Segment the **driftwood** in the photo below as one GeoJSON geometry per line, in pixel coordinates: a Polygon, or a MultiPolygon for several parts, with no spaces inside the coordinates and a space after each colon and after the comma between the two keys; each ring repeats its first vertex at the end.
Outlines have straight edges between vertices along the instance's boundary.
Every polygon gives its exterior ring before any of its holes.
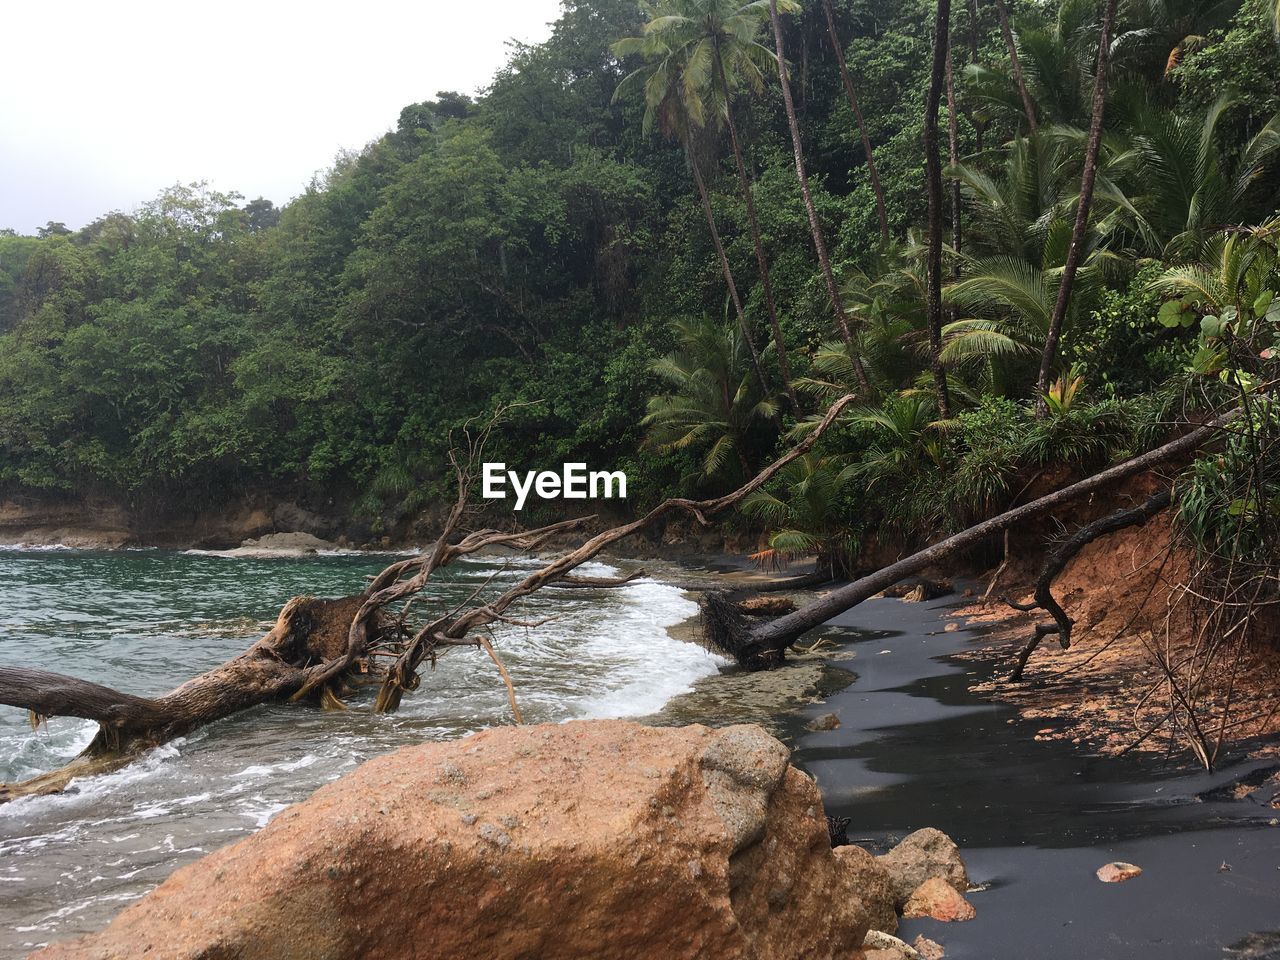
{"type": "Polygon", "coordinates": [[[125,764],[143,750],[250,707],[270,703],[305,701],[324,706],[341,706],[349,681],[372,674],[381,684],[372,709],[380,713],[396,710],[404,694],[418,687],[418,669],[453,646],[480,649],[493,659],[510,695],[514,717],[519,717],[514,688],[488,635],[494,624],[530,625],[511,616],[511,607],[545,586],[618,586],[634,578],[581,578],[572,572],[608,548],[671,514],[684,513],[702,522],[735,506],[811,448],[854,398],[847,396],[833,403],[813,433],[734,492],[709,500],[668,499],[634,521],[599,532],[488,599],[482,597],[491,583],[483,584],[467,601],[420,624],[409,624],[412,606],[434,572],[463,557],[498,546],[530,553],[581,530],[595,518],[575,518],[528,531],[506,532],[486,529],[460,534],[487,438],[502,412],[475,436],[466,433],[466,447],[451,454],[459,491],[439,538],[426,552],[390,565],[370,581],[361,594],[336,600],[297,597],[286,603],[271,631],[244,653],[154,699],[138,697],[86,681],[41,671],[0,667],[0,703],[29,710],[35,721],[51,716],[73,716],[98,721],[100,730],[87,750],[67,767],[19,784],[0,784],[0,800],[60,791],[73,776],[103,772],[125,764]]]}
{"type": "Polygon", "coordinates": [[[1081,527],[1047,554],[1035,586],[1033,601],[1028,603],[1017,602],[1006,597],[1000,597],[1010,607],[1025,612],[1044,609],[1054,620],[1035,624],[1032,635],[1020,651],[1010,677],[1010,682],[1020,682],[1029,659],[1045,636],[1056,635],[1063,650],[1070,648],[1074,622],[1053,595],[1053,583],[1070,561],[1086,546],[1099,538],[1126,528],[1143,524],[1170,505],[1172,500],[1172,488],[1165,488],[1138,505],[1117,511],[1081,527]]]}
{"type": "Polygon", "coordinates": [[[1239,407],[1170,442],[1040,498],[997,515],[829,593],[794,612],[760,625],[751,625],[738,615],[724,596],[707,596],[702,604],[709,637],[750,669],[766,669],[780,663],[789,647],[804,634],[898,582],[1010,528],[1046,514],[1059,507],[1170,460],[1189,454],[1216,437],[1222,428],[1241,416],[1239,407]]]}

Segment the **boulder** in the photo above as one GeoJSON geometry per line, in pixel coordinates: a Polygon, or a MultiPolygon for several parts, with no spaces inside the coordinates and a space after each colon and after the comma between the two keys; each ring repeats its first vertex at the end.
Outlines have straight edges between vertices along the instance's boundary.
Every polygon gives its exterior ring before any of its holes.
{"type": "MultiPolygon", "coordinates": [[[[716,958],[720,960],[846,960],[857,955],[869,927],[864,898],[884,895],[858,885],[868,874],[832,852],[819,792],[811,779],[790,765],[787,748],[756,726],[651,728],[624,721],[580,721],[566,724],[492,729],[458,741],[409,747],[371,761],[281,813],[264,830],[180,870],[98,934],[49,947],[37,956],[46,960],[148,956],[154,960],[236,957],[240,960],[447,957],[451,960],[716,958]]],[[[880,900],[871,912],[882,916],[887,901],[880,900]]]]}
{"type": "Polygon", "coordinates": [[[897,906],[901,909],[913,893],[927,880],[939,876],[958,892],[965,892],[970,885],[967,872],[956,845],[947,835],[934,828],[923,828],[912,833],[886,854],[878,858],[891,877],[897,906]]]}
{"type": "Polygon", "coordinates": [[[943,922],[954,922],[971,920],[976,916],[976,912],[971,904],[952,886],[942,877],[935,876],[928,879],[915,890],[905,904],[903,910],[904,918],[928,917],[943,922]]]}
{"type": "Polygon", "coordinates": [[[834,852],[837,859],[853,877],[864,904],[868,910],[871,930],[892,934],[896,933],[898,925],[892,881],[887,871],[877,859],[866,850],[856,845],[848,845],[835,848],[834,852]]]}

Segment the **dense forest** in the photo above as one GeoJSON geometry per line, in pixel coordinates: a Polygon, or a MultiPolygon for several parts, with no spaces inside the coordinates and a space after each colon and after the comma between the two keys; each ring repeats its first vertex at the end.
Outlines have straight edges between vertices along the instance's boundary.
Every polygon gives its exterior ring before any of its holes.
{"type": "MultiPolygon", "coordinates": [[[[958,528],[1013,501],[1029,472],[1051,464],[1086,471],[1159,442],[1175,421],[1251,397],[1259,431],[1275,431],[1276,415],[1262,388],[1277,369],[1280,111],[1274,5],[1258,0],[1064,0],[1044,3],[997,0],[657,0],[567,0],[547,42],[519,47],[480,97],[446,93],[404,108],[393,131],[336,164],[283,208],[194,185],[174,187],[132,213],[113,212],[77,231],[52,222],[34,237],[0,232],[0,490],[210,503],[257,491],[334,496],[382,530],[448,495],[447,437],[469,418],[510,405],[493,454],[523,469],[576,461],[629,472],[632,499],[647,504],[676,490],[715,493],[757,470],[836,396],[853,391],[860,405],[739,520],[768,527],[777,558],[816,552],[843,566],[873,529],[912,540],[958,528]]],[[[1231,468],[1257,451],[1256,436],[1241,436],[1188,475],[1179,510],[1199,542],[1248,551],[1237,520],[1280,513],[1280,468],[1231,468]]]]}

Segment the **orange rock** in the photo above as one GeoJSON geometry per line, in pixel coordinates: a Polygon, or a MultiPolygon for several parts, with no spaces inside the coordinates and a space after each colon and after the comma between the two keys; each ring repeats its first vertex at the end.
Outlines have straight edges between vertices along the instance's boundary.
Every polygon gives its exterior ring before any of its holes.
{"type": "Polygon", "coordinates": [[[972,919],[977,915],[972,905],[957,891],[941,877],[932,877],[927,880],[911,895],[903,909],[903,918],[928,917],[943,922],[966,921],[972,919]]]}
{"type": "Polygon", "coordinates": [[[260,832],[178,871],[99,934],[46,948],[41,960],[104,960],[144,955],[151,960],[233,957],[256,960],[446,957],[451,960],[582,959],[846,960],[857,955],[870,926],[856,871],[831,852],[820,794],[812,780],[789,764],[787,749],[756,726],[649,728],[623,721],[586,721],[557,725],[497,728],[454,742],[413,746],[373,760],[282,813],[260,832]]]}
{"type": "Polygon", "coordinates": [[[1120,883],[1136,877],[1142,874],[1142,869],[1134,864],[1116,861],[1104,865],[1096,871],[1096,875],[1100,881],[1107,883],[1120,883]]]}
{"type": "Polygon", "coordinates": [[[887,869],[893,882],[897,907],[902,908],[913,893],[930,877],[941,877],[958,892],[966,891],[970,884],[965,866],[955,843],[945,833],[933,828],[923,828],[910,834],[886,854],[877,859],[887,869]]]}
{"type": "Polygon", "coordinates": [[[843,845],[833,851],[836,858],[849,873],[869,913],[870,929],[894,935],[898,925],[892,881],[886,869],[872,854],[857,845],[843,845]]]}

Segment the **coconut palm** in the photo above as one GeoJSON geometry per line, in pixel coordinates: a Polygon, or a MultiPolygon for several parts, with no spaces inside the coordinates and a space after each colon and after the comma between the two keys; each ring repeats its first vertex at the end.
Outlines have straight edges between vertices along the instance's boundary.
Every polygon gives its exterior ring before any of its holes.
{"type": "Polygon", "coordinates": [[[1147,254],[1165,260],[1192,260],[1205,254],[1207,246],[1224,225],[1253,222],[1276,208],[1273,196],[1254,196],[1254,185],[1265,180],[1264,174],[1280,151],[1280,117],[1274,118],[1246,143],[1237,160],[1219,144],[1218,122],[1233,101],[1224,95],[1198,116],[1176,113],[1145,100],[1127,105],[1124,130],[1116,139],[1117,152],[1099,195],[1114,206],[1120,224],[1134,233],[1133,241],[1147,254]]]}
{"type": "Polygon", "coordinates": [[[851,110],[854,116],[866,161],[869,178],[875,197],[882,244],[889,243],[889,229],[884,192],[875,162],[874,154],[867,131],[856,90],[848,70],[844,52],[835,21],[832,0],[822,0],[829,36],[835,56],[837,65],[851,110]]]}
{"type": "Polygon", "coordinates": [[[1090,125],[1072,235],[1044,345],[1036,387],[1036,408],[1038,417],[1047,417],[1048,411],[1044,398],[1048,390],[1063,326],[1069,310],[1073,284],[1088,242],[1089,221],[1101,146],[1111,42],[1117,8],[1117,0],[1105,0],[1094,80],[1090,125]]]}
{"type": "MultiPolygon", "coordinates": [[[[812,237],[837,327],[846,344],[853,344],[853,336],[848,324],[847,317],[832,269],[822,229],[810,191],[804,160],[802,143],[791,90],[780,16],[780,7],[789,11],[799,9],[793,0],[769,0],[770,17],[774,36],[777,69],[791,138],[796,172],[811,229],[812,237]]],[[[861,359],[855,355],[853,363],[859,388],[865,394],[871,394],[871,385],[861,359]]]]}
{"type": "Polygon", "coordinates": [[[1015,39],[1011,26],[1007,8],[1003,0],[993,0],[997,11],[1002,35],[1009,55],[1013,79],[1016,86],[1028,125],[1028,132],[1035,134],[1038,125],[1035,109],[1026,85],[1015,39]]]}
{"type": "Polygon", "coordinates": [[[746,168],[733,108],[736,95],[744,88],[757,95],[764,91],[766,71],[772,69],[774,54],[757,39],[768,16],[766,0],[662,0],[645,26],[645,39],[661,42],[683,63],[682,99],[692,122],[699,126],[723,124],[727,128],[761,281],[762,292],[785,389],[797,409],[785,342],[782,336],[767,258],[763,248],[752,183],[746,168]]]}
{"type": "Polygon", "coordinates": [[[950,37],[950,0],[937,0],[934,31],[932,68],[926,101],[923,140],[925,155],[928,231],[927,279],[926,299],[931,366],[938,410],[943,418],[949,417],[949,401],[946,376],[941,357],[943,316],[942,298],[943,196],[941,162],[939,155],[938,117],[945,78],[948,72],[950,37]]]}
{"type": "Polygon", "coordinates": [[[680,35],[665,35],[661,25],[669,16],[659,7],[645,5],[650,17],[644,36],[618,40],[610,47],[618,57],[639,56],[646,62],[623,79],[615,90],[614,101],[631,96],[642,96],[645,107],[642,126],[647,134],[656,124],[663,135],[680,143],[684,149],[721,270],[762,394],[769,392],[758,351],[753,340],[739,293],[721,238],[698,156],[699,137],[706,111],[706,54],[681,42],[680,35]]]}
{"type": "Polygon", "coordinates": [[[1276,245],[1280,239],[1280,219],[1274,219],[1249,231],[1217,233],[1206,242],[1199,258],[1171,266],[1151,282],[1150,288],[1166,296],[1179,298],[1197,313],[1229,319],[1238,318],[1245,321],[1271,313],[1276,290],[1278,258],[1276,245]]]}
{"type": "MultiPolygon", "coordinates": [[[[970,262],[963,279],[947,288],[945,300],[963,314],[944,328],[943,362],[950,366],[975,368],[989,389],[1006,394],[1018,394],[1037,355],[1042,355],[1059,297],[1071,233],[1069,223],[1059,218],[1047,228],[1043,253],[1038,262],[1004,254],[970,262]]],[[[1077,269],[1077,288],[1064,319],[1066,325],[1092,308],[1102,288],[1106,271],[1115,257],[1102,246],[1098,233],[1089,233],[1087,248],[1077,269]]]]}
{"type": "Polygon", "coordinates": [[[689,450],[701,453],[701,479],[708,480],[721,475],[730,467],[740,471],[743,478],[754,473],[746,454],[746,438],[755,425],[778,416],[776,400],[759,392],[751,370],[750,355],[740,330],[733,325],[702,318],[676,322],[677,349],[654,363],[652,370],[668,387],[670,391],[651,398],[643,424],[649,428],[646,444],[662,453],[689,450]]]}

